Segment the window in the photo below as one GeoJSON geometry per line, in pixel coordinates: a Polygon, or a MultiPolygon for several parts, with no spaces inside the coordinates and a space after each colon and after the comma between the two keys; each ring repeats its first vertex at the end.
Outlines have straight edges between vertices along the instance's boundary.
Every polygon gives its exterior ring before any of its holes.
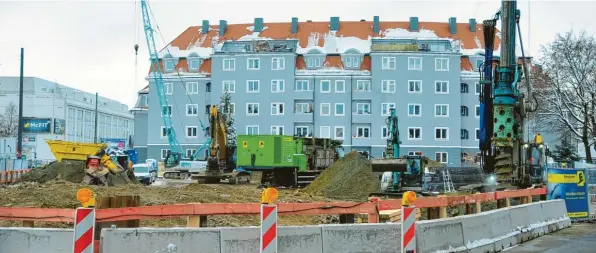
{"type": "Polygon", "coordinates": [[[448,94],[448,81],[435,81],[435,93],[438,94],[448,94]]]}
{"type": "Polygon", "coordinates": [[[480,107],[479,105],[475,105],[475,117],[480,117],[480,107]]]}
{"type": "Polygon", "coordinates": [[[395,93],[395,80],[383,80],[382,83],[382,92],[385,93],[395,93]]]}
{"type": "Polygon", "coordinates": [[[345,60],[345,67],[350,68],[356,68],[360,66],[360,62],[359,57],[355,56],[344,56],[345,60]]]}
{"type": "Polygon", "coordinates": [[[189,138],[197,138],[197,127],[195,126],[187,126],[186,129],[186,137],[189,138]]]}
{"type": "Polygon", "coordinates": [[[166,105],[168,106],[163,106],[162,109],[162,118],[163,116],[167,116],[171,117],[172,115],[172,106],[170,105],[166,105]]]}
{"type": "Polygon", "coordinates": [[[335,106],[335,116],[344,116],[345,114],[345,104],[343,103],[336,103],[335,106]]]}
{"type": "Polygon", "coordinates": [[[436,127],[435,130],[435,140],[448,140],[448,128],[440,127],[436,127]]]}
{"type": "Polygon", "coordinates": [[[295,114],[302,114],[311,113],[310,105],[307,103],[296,103],[295,106],[295,114]]]}
{"type": "Polygon", "coordinates": [[[381,139],[385,139],[389,138],[389,129],[388,131],[387,126],[382,126],[381,129],[381,139]]]}
{"type": "Polygon", "coordinates": [[[279,57],[273,57],[271,62],[272,70],[284,70],[285,68],[285,58],[279,57]]]}
{"type": "Polygon", "coordinates": [[[172,132],[169,130],[171,129],[164,126],[162,126],[161,129],[161,137],[163,138],[167,137],[170,132],[172,132]]]}
{"type": "Polygon", "coordinates": [[[247,125],[246,128],[246,134],[249,135],[258,135],[259,133],[259,126],[255,125],[247,125]]]}
{"type": "Polygon", "coordinates": [[[436,152],[435,161],[442,163],[448,163],[448,153],[446,152],[436,152]]]}
{"type": "Polygon", "coordinates": [[[186,156],[189,157],[193,156],[196,151],[196,149],[186,149],[186,156]]]}
{"type": "Polygon", "coordinates": [[[282,126],[271,126],[271,134],[274,135],[284,135],[284,127],[282,126]]]}
{"type": "Polygon", "coordinates": [[[408,104],[408,116],[421,116],[421,104],[408,104]]]}
{"type": "Polygon", "coordinates": [[[421,85],[422,81],[418,80],[411,80],[409,81],[408,82],[408,93],[421,93],[421,85]]]}
{"type": "Polygon", "coordinates": [[[478,141],[480,136],[480,130],[481,129],[477,128],[475,130],[475,140],[478,141]]]}
{"type": "Polygon", "coordinates": [[[481,59],[477,59],[476,62],[476,67],[477,69],[481,67],[484,62],[485,61],[481,59]]]}
{"type": "Polygon", "coordinates": [[[312,68],[316,68],[321,67],[322,63],[322,57],[316,56],[309,56],[311,57],[307,57],[307,67],[312,68]]]}
{"type": "Polygon", "coordinates": [[[329,93],[330,91],[330,81],[328,80],[323,80],[319,83],[321,84],[320,92],[323,93],[329,93]]]}
{"type": "Polygon", "coordinates": [[[481,92],[481,86],[479,82],[475,82],[475,95],[479,95],[481,92]]]}
{"type": "Polygon", "coordinates": [[[422,70],[422,58],[418,57],[409,57],[408,60],[408,70],[422,70]]]}
{"type": "Polygon", "coordinates": [[[320,138],[330,138],[330,126],[320,126],[320,138]]]}
{"type": "Polygon", "coordinates": [[[165,63],[165,70],[168,72],[173,71],[175,66],[174,63],[174,61],[170,60],[166,60],[165,63]]]}
{"type": "Polygon", "coordinates": [[[414,155],[422,155],[422,152],[420,151],[409,151],[408,154],[409,155],[413,156],[414,155]]]}
{"type": "Polygon", "coordinates": [[[468,116],[468,107],[466,106],[461,106],[461,116],[468,116]]]}
{"type": "Polygon", "coordinates": [[[247,83],[247,93],[258,93],[260,89],[260,81],[258,80],[248,80],[247,83]]]}
{"type": "Polygon", "coordinates": [[[418,127],[408,127],[408,140],[422,140],[422,128],[418,127]]]}
{"type": "Polygon", "coordinates": [[[197,116],[198,114],[198,104],[186,104],[186,116],[197,116]]]}
{"type": "Polygon", "coordinates": [[[235,91],[235,81],[233,80],[225,80],[227,81],[222,81],[222,92],[229,91],[227,92],[234,93],[235,91]]]}
{"type": "Polygon", "coordinates": [[[199,67],[200,60],[198,59],[191,59],[189,64],[189,68],[193,70],[197,70],[199,67]]]}
{"type": "Polygon", "coordinates": [[[303,137],[308,136],[308,126],[296,126],[295,129],[295,135],[303,137]]]}
{"type": "Polygon", "coordinates": [[[207,82],[206,85],[206,92],[211,92],[211,82],[207,82]]]}
{"type": "Polygon", "coordinates": [[[447,58],[436,58],[435,61],[435,70],[438,71],[448,71],[449,69],[449,59],[447,58]]]}
{"type": "Polygon", "coordinates": [[[449,117],[449,105],[443,104],[436,104],[435,107],[435,117],[449,117]]]}
{"type": "Polygon", "coordinates": [[[386,70],[391,69],[396,69],[396,58],[394,57],[382,57],[382,69],[386,70]]]}
{"type": "Polygon", "coordinates": [[[357,103],[357,114],[370,114],[370,103],[357,103]]]}
{"type": "Polygon", "coordinates": [[[247,58],[247,70],[259,70],[260,68],[260,59],[258,58],[247,58]]]}
{"type": "Polygon", "coordinates": [[[271,115],[284,115],[284,103],[271,103],[271,115]]]}
{"type": "Polygon", "coordinates": [[[356,139],[357,138],[370,138],[370,127],[357,127],[356,139]]]}
{"type": "Polygon", "coordinates": [[[271,83],[271,92],[274,93],[280,93],[285,91],[285,81],[283,80],[272,80],[271,83]]]}
{"type": "Polygon", "coordinates": [[[395,103],[382,103],[381,106],[381,116],[389,116],[390,114],[390,109],[395,109],[395,103]]]}
{"type": "Polygon", "coordinates": [[[259,115],[259,103],[247,103],[246,105],[247,111],[247,115],[250,116],[259,115]]]}
{"type": "Polygon", "coordinates": [[[356,91],[371,91],[370,82],[369,80],[358,80],[356,86],[356,91]]]}
{"type": "Polygon", "coordinates": [[[189,94],[198,94],[198,82],[187,82],[186,85],[186,93],[189,94]]]}
{"type": "Polygon", "coordinates": [[[464,83],[461,83],[460,85],[461,93],[468,93],[469,91],[468,84],[464,83]]]}
{"type": "Polygon", "coordinates": [[[320,115],[323,116],[329,116],[330,114],[330,103],[321,103],[320,115]]]}
{"type": "Polygon", "coordinates": [[[345,93],[345,80],[336,80],[335,83],[335,93],[345,93]]]}
{"type": "Polygon", "coordinates": [[[172,95],[173,93],[173,83],[164,83],[164,88],[166,96],[167,95],[172,95]]]}
{"type": "Polygon", "coordinates": [[[336,126],[335,129],[335,133],[334,138],[337,139],[344,139],[344,127],[342,126],[336,126]]]}
{"type": "Polygon", "coordinates": [[[223,71],[234,71],[235,69],[235,59],[223,59],[223,71]]]}
{"type": "Polygon", "coordinates": [[[170,152],[170,150],[166,149],[162,149],[161,152],[161,159],[166,159],[167,156],[170,152]]]}
{"type": "Polygon", "coordinates": [[[308,80],[296,80],[295,87],[295,91],[311,91],[308,80]]]}
{"type": "Polygon", "coordinates": [[[235,114],[235,103],[230,103],[228,108],[227,111],[227,112],[231,114],[235,114]]]}
{"type": "Polygon", "coordinates": [[[467,130],[465,129],[461,129],[461,139],[463,140],[467,140],[469,138],[469,134],[467,130]]]}

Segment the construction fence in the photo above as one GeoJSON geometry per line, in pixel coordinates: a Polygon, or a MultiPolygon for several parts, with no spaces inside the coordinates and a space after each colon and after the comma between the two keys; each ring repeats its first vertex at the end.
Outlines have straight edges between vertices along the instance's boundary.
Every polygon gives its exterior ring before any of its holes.
{"type": "Polygon", "coordinates": [[[0,172],[5,172],[15,170],[23,170],[31,168],[40,167],[45,165],[52,161],[48,160],[30,159],[20,159],[4,158],[0,158],[0,172]]]}

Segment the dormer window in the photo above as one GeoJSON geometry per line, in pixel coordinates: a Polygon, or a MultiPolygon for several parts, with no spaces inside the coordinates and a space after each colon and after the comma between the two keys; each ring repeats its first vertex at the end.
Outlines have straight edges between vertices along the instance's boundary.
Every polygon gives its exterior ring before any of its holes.
{"type": "Polygon", "coordinates": [[[165,63],[165,71],[168,72],[172,72],[174,69],[174,65],[175,67],[173,60],[166,60],[165,63]]]}
{"type": "Polygon", "coordinates": [[[200,67],[201,62],[201,58],[199,58],[198,54],[194,53],[191,53],[188,57],[188,66],[190,71],[198,71],[200,67]]]}
{"type": "Polygon", "coordinates": [[[357,49],[349,49],[342,55],[342,59],[343,63],[345,69],[359,69],[361,64],[362,59],[362,55],[361,54],[357,49]]]}
{"type": "Polygon", "coordinates": [[[320,50],[316,49],[310,49],[307,54],[304,56],[306,61],[307,69],[320,69],[323,65],[323,63],[325,55],[320,50]]]}

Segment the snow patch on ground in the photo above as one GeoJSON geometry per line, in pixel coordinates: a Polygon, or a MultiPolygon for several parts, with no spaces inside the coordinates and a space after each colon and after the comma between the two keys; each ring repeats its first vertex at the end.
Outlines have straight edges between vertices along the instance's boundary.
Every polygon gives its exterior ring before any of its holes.
{"type": "Polygon", "coordinates": [[[420,31],[416,32],[412,32],[406,29],[400,28],[391,28],[393,29],[388,29],[383,32],[383,37],[388,38],[397,38],[418,39],[439,39],[440,37],[436,35],[435,31],[424,29],[420,29],[420,31]]]}

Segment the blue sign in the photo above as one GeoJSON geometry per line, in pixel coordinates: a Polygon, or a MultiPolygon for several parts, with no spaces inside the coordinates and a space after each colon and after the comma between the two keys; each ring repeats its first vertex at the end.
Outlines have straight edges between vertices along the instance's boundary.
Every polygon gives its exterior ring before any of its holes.
{"type": "Polygon", "coordinates": [[[51,119],[49,118],[23,118],[23,130],[24,132],[33,133],[50,133],[51,131],[51,119]]]}
{"type": "Polygon", "coordinates": [[[565,201],[569,219],[570,218],[575,219],[589,218],[589,205],[588,184],[585,169],[562,169],[548,168],[548,172],[547,195],[548,199],[564,199],[565,201]]]}
{"type": "Polygon", "coordinates": [[[61,119],[54,118],[54,134],[64,134],[65,132],[65,120],[61,119]]]}

